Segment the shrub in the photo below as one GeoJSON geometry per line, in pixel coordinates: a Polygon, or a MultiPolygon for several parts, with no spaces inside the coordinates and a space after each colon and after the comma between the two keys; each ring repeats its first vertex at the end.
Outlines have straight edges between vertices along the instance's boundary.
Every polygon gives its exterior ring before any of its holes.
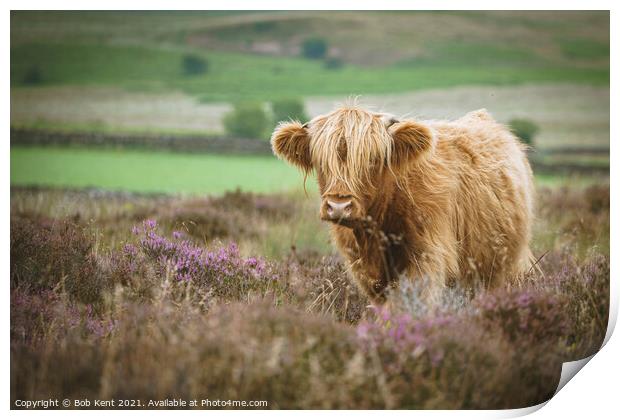
{"type": "Polygon", "coordinates": [[[100,338],[112,332],[116,324],[113,320],[106,319],[100,316],[91,304],[81,304],[63,299],[63,295],[55,291],[47,290],[27,293],[23,290],[13,289],[11,293],[10,305],[11,309],[11,340],[27,344],[33,344],[49,335],[52,328],[82,328],[84,333],[100,338]]]}
{"type": "MultiPolygon", "coordinates": [[[[291,288],[293,293],[291,298],[296,298],[306,302],[310,302],[307,306],[307,311],[313,313],[328,314],[340,321],[345,321],[351,323],[357,323],[368,311],[368,301],[365,295],[352,283],[347,275],[347,268],[340,260],[334,257],[323,257],[310,263],[301,261],[299,266],[294,267],[296,276],[304,279],[302,284],[294,283],[291,288]]],[[[291,264],[287,264],[286,269],[290,268],[291,264]]]]}
{"type": "Polygon", "coordinates": [[[245,102],[236,104],[233,110],[224,117],[224,125],[228,133],[232,135],[248,138],[262,138],[265,134],[270,122],[268,117],[263,107],[260,103],[245,102]]]}
{"type": "MultiPolygon", "coordinates": [[[[181,223],[185,214],[234,211],[233,223],[251,225],[250,231],[277,227],[282,218],[299,219],[311,209],[296,205],[295,197],[255,195],[236,191],[220,197],[186,198],[63,192],[44,207],[41,190],[26,202],[17,188],[11,191],[11,372],[11,399],[44,399],[56,394],[74,398],[105,399],[133,394],[140,398],[199,398],[208,388],[214,399],[259,399],[269,401],[269,408],[478,408],[511,408],[535,405],[549,398],[556,389],[563,361],[585,358],[600,348],[608,324],[610,259],[592,247],[585,258],[574,255],[574,242],[552,247],[539,262],[542,273],[533,272],[521,282],[473,292],[455,285],[431,306],[419,301],[424,284],[402,282],[389,306],[375,310],[347,276],[347,268],[339,256],[292,249],[289,255],[273,261],[249,258],[232,243],[205,245],[171,229],[180,228],[175,219],[163,217],[170,211],[181,223]],[[58,280],[75,284],[75,277],[87,283],[86,270],[94,260],[95,280],[103,275],[118,287],[103,290],[101,303],[91,305],[78,302],[58,280]],[[94,220],[102,234],[95,253],[89,233],[74,223],[78,220],[94,220]],[[24,210],[58,213],[60,208],[72,221],[44,218],[24,210]],[[130,226],[154,215],[159,220],[140,223],[131,233],[130,226]]],[[[609,188],[603,186],[580,190],[541,190],[542,219],[552,231],[563,228],[564,219],[583,218],[586,226],[574,226],[580,231],[592,224],[609,231],[609,188]]],[[[240,247],[245,252],[256,239],[240,238],[240,247]]],[[[272,240],[288,241],[287,235],[275,235],[272,240]]]]}
{"type": "Polygon", "coordinates": [[[150,212],[137,214],[136,222],[149,217],[154,217],[164,226],[180,230],[200,241],[205,243],[217,239],[224,239],[241,240],[249,238],[255,238],[267,229],[265,222],[287,221],[293,216],[296,209],[295,201],[281,195],[266,195],[249,193],[238,190],[225,192],[221,197],[198,198],[191,198],[159,207],[150,212]]]}
{"type": "Polygon", "coordinates": [[[272,106],[275,124],[276,123],[287,120],[307,121],[308,118],[305,112],[303,101],[298,99],[284,99],[273,101],[272,106]]]}
{"type": "Polygon", "coordinates": [[[531,290],[510,290],[500,289],[493,293],[485,293],[479,296],[474,302],[475,307],[479,309],[483,323],[496,330],[502,330],[512,342],[527,340],[538,342],[547,339],[551,339],[565,336],[568,332],[568,320],[564,311],[566,304],[554,293],[531,290]]]}
{"type": "Polygon", "coordinates": [[[184,238],[184,234],[177,231],[173,232],[172,238],[165,237],[158,232],[157,223],[153,220],[145,220],[141,226],[134,226],[132,232],[138,238],[137,242],[126,243],[123,249],[123,259],[129,263],[130,270],[140,270],[143,264],[153,264],[157,273],[161,278],[167,278],[177,282],[190,282],[196,287],[220,297],[234,297],[239,298],[245,296],[248,292],[267,288],[274,276],[266,262],[261,259],[253,257],[245,258],[241,257],[237,245],[233,243],[215,250],[209,250],[197,246],[191,241],[184,238]]]}
{"type": "Polygon", "coordinates": [[[11,287],[32,291],[40,291],[56,289],[65,289],[70,296],[87,304],[100,300],[102,291],[105,285],[92,251],[93,243],[80,227],[68,221],[20,216],[14,216],[11,221],[10,247],[11,279],[11,287]]]}
{"type": "Polygon", "coordinates": [[[417,319],[407,314],[395,313],[384,308],[377,311],[377,320],[373,322],[361,322],[357,328],[359,343],[365,354],[377,357],[381,364],[395,406],[403,408],[483,409],[528,406],[542,402],[551,397],[559,379],[555,353],[548,351],[549,346],[540,346],[536,343],[523,347],[516,346],[495,329],[490,329],[475,320],[471,314],[463,313],[459,317],[452,314],[429,314],[417,319]]]}
{"type": "Polygon", "coordinates": [[[194,54],[186,54],[183,58],[183,70],[185,75],[191,76],[203,74],[208,72],[208,61],[201,57],[194,54]]]}
{"type": "Polygon", "coordinates": [[[303,43],[302,48],[303,56],[310,59],[320,59],[324,58],[327,52],[327,42],[322,38],[315,37],[306,39],[303,43]]]}
{"type": "Polygon", "coordinates": [[[223,209],[215,207],[209,200],[197,198],[185,201],[180,205],[175,205],[157,210],[156,218],[164,225],[172,225],[176,230],[181,230],[190,236],[202,241],[207,242],[216,239],[239,239],[245,237],[254,237],[257,233],[254,224],[243,223],[247,219],[243,213],[236,208],[223,209]]]}
{"type": "Polygon", "coordinates": [[[214,197],[210,199],[209,204],[214,208],[223,211],[228,211],[232,208],[238,209],[245,219],[256,217],[267,218],[273,220],[287,220],[295,216],[295,201],[284,195],[272,195],[257,194],[246,192],[237,189],[234,191],[228,191],[219,197],[214,197]]]}
{"type": "Polygon", "coordinates": [[[334,70],[342,68],[344,66],[344,62],[340,58],[336,57],[330,57],[325,60],[324,65],[325,68],[330,70],[334,70]]]}
{"type": "Polygon", "coordinates": [[[556,253],[547,256],[543,270],[550,271],[550,265],[557,268],[549,275],[548,280],[551,284],[555,285],[560,294],[569,298],[565,300],[563,311],[568,321],[567,344],[571,346],[571,360],[580,359],[594,354],[602,345],[607,329],[609,315],[610,293],[610,259],[597,253],[579,265],[572,255],[556,253]]]}
{"type": "Polygon", "coordinates": [[[509,125],[514,134],[522,140],[526,144],[532,146],[534,143],[534,139],[538,132],[539,132],[539,128],[537,124],[530,120],[524,119],[513,119],[509,121],[509,125]]]}
{"type": "Polygon", "coordinates": [[[23,77],[22,83],[26,85],[38,85],[43,82],[43,78],[42,73],[39,67],[35,65],[28,68],[23,77]]]}
{"type": "MultiPolygon", "coordinates": [[[[362,403],[362,396],[335,391],[342,388],[343,376],[347,370],[347,364],[355,350],[352,335],[346,328],[323,317],[310,315],[298,308],[286,306],[277,309],[271,302],[259,301],[243,304],[216,305],[208,314],[198,312],[182,303],[177,307],[167,304],[142,308],[130,308],[122,314],[118,331],[112,338],[114,352],[101,378],[101,382],[106,384],[109,398],[120,398],[126,395],[138,395],[142,398],[163,399],[173,396],[199,398],[206,390],[210,390],[209,399],[240,399],[267,400],[270,408],[317,408],[356,407],[355,402],[348,399],[357,397],[362,403]]],[[[84,357],[90,357],[97,361],[101,356],[89,353],[84,357]]],[[[68,386],[78,388],[79,382],[75,381],[68,386]]]]}
{"type": "Polygon", "coordinates": [[[258,21],[253,24],[254,30],[257,32],[267,32],[271,31],[276,28],[277,25],[275,21],[258,21]]]}

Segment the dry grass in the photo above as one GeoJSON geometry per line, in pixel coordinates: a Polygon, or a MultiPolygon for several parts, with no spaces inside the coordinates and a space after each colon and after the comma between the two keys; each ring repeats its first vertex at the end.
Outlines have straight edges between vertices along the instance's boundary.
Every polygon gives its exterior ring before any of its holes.
{"type": "Polygon", "coordinates": [[[374,309],[349,281],[345,268],[329,246],[303,231],[323,234],[313,207],[299,204],[308,199],[292,196],[263,196],[235,193],[216,199],[194,199],[164,196],[97,195],[79,192],[12,190],[11,204],[11,398],[135,398],[147,403],[148,399],[185,398],[267,400],[270,408],[515,408],[536,404],[549,398],[557,386],[562,362],[587,356],[598,350],[606,331],[609,300],[609,187],[543,192],[534,246],[538,253],[547,252],[540,262],[542,273],[533,273],[522,285],[487,291],[448,289],[439,308],[421,307],[416,284],[396,289],[392,309],[374,309]],[[241,242],[240,250],[230,243],[241,242]]]}

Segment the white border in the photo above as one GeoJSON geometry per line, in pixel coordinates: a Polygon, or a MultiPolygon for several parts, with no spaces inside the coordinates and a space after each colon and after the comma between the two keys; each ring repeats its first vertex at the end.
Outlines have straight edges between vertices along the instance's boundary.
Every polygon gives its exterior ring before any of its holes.
{"type": "Polygon", "coordinates": [[[470,0],[466,2],[459,0],[439,0],[435,1],[423,0],[384,0],[380,1],[364,0],[329,0],[299,1],[293,2],[289,0],[263,0],[259,2],[248,0],[229,0],[225,2],[209,2],[194,0],[179,0],[172,2],[163,0],[141,1],[135,1],[110,0],[106,1],[96,0],[86,2],[78,0],[68,0],[56,1],[52,3],[40,0],[26,0],[20,1],[8,0],[9,9],[16,10],[66,10],[70,9],[83,10],[233,10],[389,10],[613,10],[613,0],[591,0],[587,2],[575,0],[556,1],[548,0],[505,0],[500,2],[485,0],[470,0]]]}

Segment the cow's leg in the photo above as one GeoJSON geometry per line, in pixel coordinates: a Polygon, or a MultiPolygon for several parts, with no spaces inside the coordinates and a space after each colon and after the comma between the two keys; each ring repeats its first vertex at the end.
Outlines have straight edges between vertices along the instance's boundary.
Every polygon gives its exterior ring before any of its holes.
{"type": "Polygon", "coordinates": [[[378,261],[371,261],[359,259],[351,263],[351,270],[358,285],[369,298],[372,303],[376,305],[382,305],[386,300],[386,294],[389,283],[388,278],[382,274],[383,271],[381,266],[378,261]]]}
{"type": "Polygon", "coordinates": [[[430,251],[425,252],[421,252],[411,256],[411,263],[407,272],[406,281],[411,281],[417,291],[416,295],[421,300],[425,307],[430,308],[436,307],[441,304],[443,293],[450,280],[455,278],[458,275],[453,268],[449,266],[450,258],[444,253],[437,253],[430,251]]]}

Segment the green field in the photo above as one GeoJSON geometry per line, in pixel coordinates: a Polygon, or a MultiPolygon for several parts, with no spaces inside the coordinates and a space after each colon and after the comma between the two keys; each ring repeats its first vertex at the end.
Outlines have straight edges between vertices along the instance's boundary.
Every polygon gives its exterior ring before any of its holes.
{"type": "MultiPolygon", "coordinates": [[[[291,96],[376,94],[473,84],[508,85],[529,82],[582,82],[594,84],[605,84],[609,82],[609,69],[561,67],[536,57],[513,61],[511,54],[493,65],[472,63],[465,52],[471,52],[475,58],[478,47],[465,45],[458,55],[449,52],[453,49],[445,49],[446,55],[435,60],[406,62],[382,68],[366,68],[350,65],[338,70],[327,70],[321,62],[296,58],[278,58],[244,54],[211,51],[198,53],[209,61],[209,71],[206,75],[184,76],[181,64],[184,52],[141,47],[86,45],[41,45],[18,46],[11,50],[11,81],[13,88],[22,85],[28,71],[33,68],[42,69],[40,85],[115,85],[132,90],[153,91],[180,90],[199,97],[203,101],[271,100],[291,96]]],[[[517,50],[517,59],[522,54],[517,50]]]]}
{"type": "MultiPolygon", "coordinates": [[[[112,190],[123,190],[137,192],[154,192],[199,194],[203,193],[218,194],[238,188],[255,192],[267,192],[284,191],[303,188],[303,177],[299,172],[273,157],[265,156],[231,156],[196,154],[163,153],[147,151],[111,150],[93,150],[74,148],[34,148],[12,147],[11,152],[11,185],[35,185],[59,187],[94,187],[112,190]]],[[[314,188],[313,182],[308,181],[308,188],[314,188]]]]}
{"type": "MultiPolygon", "coordinates": [[[[303,189],[303,175],[285,163],[269,156],[241,156],[171,153],[134,150],[111,150],[51,147],[11,147],[11,186],[42,186],[79,188],[90,187],[137,192],[155,193],[218,194],[238,188],[245,191],[266,192],[298,191],[303,189]]],[[[559,175],[537,175],[536,181],[538,185],[557,186],[566,184],[577,185],[586,185],[601,179],[587,176],[571,177],[559,175]]],[[[306,183],[308,191],[316,190],[315,181],[310,177],[306,183]]]]}

